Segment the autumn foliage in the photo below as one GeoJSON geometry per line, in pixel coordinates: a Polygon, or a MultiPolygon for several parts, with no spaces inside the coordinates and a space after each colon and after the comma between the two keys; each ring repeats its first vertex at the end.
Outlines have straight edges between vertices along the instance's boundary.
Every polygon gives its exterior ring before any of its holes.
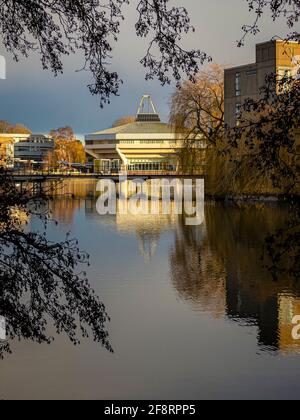
{"type": "Polygon", "coordinates": [[[119,118],[114,122],[114,123],[112,127],[114,128],[117,127],[132,123],[134,123],[136,119],[136,117],[134,116],[124,116],[119,118]]]}
{"type": "Polygon", "coordinates": [[[81,141],[76,139],[75,135],[72,128],[68,126],[64,127],[53,130],[50,131],[50,136],[54,139],[55,143],[55,148],[53,154],[49,158],[51,166],[56,166],[60,162],[85,164],[86,162],[86,156],[85,152],[84,147],[81,141]]]}
{"type": "Polygon", "coordinates": [[[1,120],[0,123],[0,133],[3,134],[31,134],[31,130],[22,124],[12,124],[7,121],[3,120],[1,120]]]}

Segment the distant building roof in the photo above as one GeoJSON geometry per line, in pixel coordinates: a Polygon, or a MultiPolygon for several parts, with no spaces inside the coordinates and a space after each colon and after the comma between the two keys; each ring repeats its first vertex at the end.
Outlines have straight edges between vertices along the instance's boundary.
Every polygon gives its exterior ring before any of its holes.
{"type": "Polygon", "coordinates": [[[31,135],[27,133],[21,134],[23,133],[0,133],[0,136],[3,138],[23,138],[28,137],[31,135]]]}
{"type": "Polygon", "coordinates": [[[138,110],[136,118],[136,122],[159,122],[161,121],[158,113],[157,112],[151,97],[150,95],[143,95],[138,110]]]}
{"type": "Polygon", "coordinates": [[[94,134],[100,135],[129,134],[142,134],[163,133],[169,133],[174,131],[172,126],[168,124],[159,122],[135,122],[124,125],[93,133],[94,134]]]}
{"type": "Polygon", "coordinates": [[[138,109],[135,122],[99,131],[91,134],[103,136],[107,135],[112,136],[120,134],[130,135],[143,134],[169,134],[174,133],[174,129],[171,125],[161,122],[160,116],[157,112],[150,95],[143,95],[138,109]]]}

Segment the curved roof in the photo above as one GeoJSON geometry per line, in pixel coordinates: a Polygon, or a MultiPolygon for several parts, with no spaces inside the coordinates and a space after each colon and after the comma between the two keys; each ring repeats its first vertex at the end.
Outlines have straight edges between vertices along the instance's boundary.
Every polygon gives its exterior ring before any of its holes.
{"type": "Polygon", "coordinates": [[[139,134],[162,133],[174,133],[174,130],[172,126],[168,124],[159,122],[136,122],[132,123],[116,127],[93,133],[92,134],[102,135],[109,134],[107,135],[122,134],[139,134]]]}

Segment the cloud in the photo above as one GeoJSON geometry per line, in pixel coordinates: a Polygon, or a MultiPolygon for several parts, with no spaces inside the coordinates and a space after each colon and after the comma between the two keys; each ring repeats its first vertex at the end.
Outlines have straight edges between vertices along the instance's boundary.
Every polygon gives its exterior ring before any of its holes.
{"type": "MultiPolygon", "coordinates": [[[[139,62],[143,55],[147,45],[145,40],[136,38],[134,26],[137,16],[134,4],[125,8],[125,19],[121,27],[121,35],[113,51],[112,69],[119,72],[124,81],[119,97],[112,98],[111,104],[100,110],[98,99],[90,95],[86,85],[92,81],[88,72],[74,72],[82,67],[83,59],[80,54],[66,58],[64,74],[55,78],[51,73],[42,70],[38,56],[32,55],[29,59],[14,63],[0,46],[0,54],[5,55],[7,59],[8,79],[0,82],[1,96],[0,117],[14,122],[21,122],[29,126],[36,132],[48,132],[51,128],[68,124],[73,126],[77,133],[86,133],[110,126],[118,116],[135,114],[141,94],[151,93],[163,119],[168,119],[168,105],[173,86],[162,88],[157,81],[145,82],[145,71],[139,62]]],[[[183,43],[186,48],[199,48],[211,54],[214,60],[222,64],[241,64],[254,61],[255,43],[270,39],[274,34],[283,35],[287,30],[282,22],[275,25],[267,15],[262,21],[262,31],[256,38],[248,37],[245,48],[237,48],[236,41],[242,36],[241,28],[244,23],[251,23],[254,17],[249,15],[246,0],[183,0],[173,0],[174,5],[183,5],[189,10],[196,32],[186,37],[183,43]]]]}

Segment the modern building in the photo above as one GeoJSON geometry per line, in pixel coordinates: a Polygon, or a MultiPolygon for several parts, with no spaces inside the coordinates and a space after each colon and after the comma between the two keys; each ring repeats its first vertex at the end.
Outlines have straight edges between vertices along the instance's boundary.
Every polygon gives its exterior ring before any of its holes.
{"type": "Polygon", "coordinates": [[[39,164],[46,160],[47,156],[54,151],[54,140],[44,135],[40,134],[34,134],[18,139],[14,146],[14,157],[15,163],[39,163],[39,164]]]}
{"type": "Polygon", "coordinates": [[[1,133],[0,136],[0,166],[11,167],[14,165],[14,144],[24,138],[29,137],[29,135],[25,134],[7,134],[1,133]]]}
{"type": "MultiPolygon", "coordinates": [[[[183,146],[183,141],[181,136],[175,133],[173,127],[161,121],[150,96],[143,95],[137,114],[135,122],[87,135],[85,139],[87,153],[94,161],[95,167],[95,171],[108,172],[106,173],[117,171],[121,169],[130,172],[140,172],[159,171],[172,172],[177,170],[178,166],[178,154],[183,146]]],[[[199,147],[205,147],[199,141],[199,147]]]]}
{"type": "Polygon", "coordinates": [[[225,122],[228,126],[233,127],[237,124],[241,111],[243,102],[248,98],[258,99],[260,94],[260,89],[264,86],[267,75],[276,74],[281,77],[287,75],[296,76],[300,67],[300,43],[296,42],[288,42],[276,40],[256,45],[256,59],[255,63],[244,65],[238,67],[230,68],[225,70],[225,122]]]}

